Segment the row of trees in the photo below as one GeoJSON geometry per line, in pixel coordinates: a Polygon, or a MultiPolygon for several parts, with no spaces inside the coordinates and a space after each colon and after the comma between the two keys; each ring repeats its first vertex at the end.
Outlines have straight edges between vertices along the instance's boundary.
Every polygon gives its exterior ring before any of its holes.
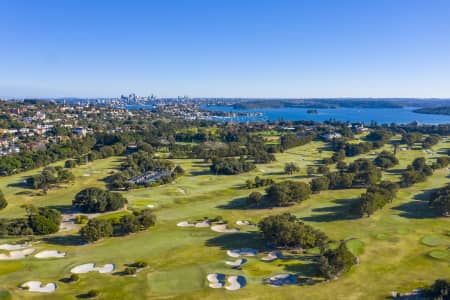
{"type": "Polygon", "coordinates": [[[352,206],[351,211],[361,217],[365,215],[369,216],[373,214],[376,210],[380,209],[387,204],[392,202],[399,188],[398,184],[388,181],[383,181],[378,184],[374,185],[367,188],[366,192],[362,194],[356,203],[352,206]]]}
{"type": "Polygon", "coordinates": [[[302,222],[292,214],[285,213],[278,215],[270,216],[261,220],[258,225],[262,238],[268,243],[275,247],[292,248],[299,248],[306,249],[319,247],[321,254],[319,260],[319,271],[320,275],[328,279],[334,278],[347,271],[356,263],[356,258],[348,249],[343,241],[338,247],[333,249],[328,247],[329,241],[328,237],[322,232],[302,222]]]}
{"type": "Polygon", "coordinates": [[[253,180],[249,179],[245,182],[245,184],[246,188],[250,189],[262,187],[274,184],[274,180],[270,178],[262,178],[258,176],[256,176],[253,180]]]}
{"type": "Polygon", "coordinates": [[[145,209],[140,211],[135,211],[131,214],[127,214],[123,216],[118,220],[104,219],[91,219],[80,231],[80,236],[88,242],[94,242],[106,237],[115,236],[123,236],[132,233],[148,229],[150,227],[155,225],[156,218],[150,209],[145,209]]]}

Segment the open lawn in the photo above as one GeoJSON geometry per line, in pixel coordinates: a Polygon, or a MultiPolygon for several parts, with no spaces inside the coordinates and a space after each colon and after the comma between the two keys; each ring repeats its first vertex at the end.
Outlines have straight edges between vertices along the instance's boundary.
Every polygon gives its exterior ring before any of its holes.
{"type": "MultiPolygon", "coordinates": [[[[314,142],[276,155],[278,161],[258,166],[254,172],[230,176],[216,176],[209,173],[209,165],[200,160],[173,160],[186,170],[186,175],[169,184],[158,187],[123,192],[128,199],[131,207],[144,208],[149,204],[155,205],[157,225],[149,230],[125,237],[106,239],[90,245],[79,245],[75,230],[43,238],[32,246],[38,250],[51,249],[68,252],[66,258],[42,260],[31,257],[17,261],[0,261],[0,300],[8,292],[13,299],[71,299],[92,289],[99,289],[102,299],[378,299],[385,299],[393,291],[405,292],[432,282],[438,278],[449,278],[450,250],[450,219],[436,217],[426,204],[430,189],[441,187],[450,181],[448,169],[437,170],[427,181],[399,191],[394,201],[369,218],[353,219],[346,213],[349,205],[365,190],[355,189],[322,192],[295,206],[271,209],[245,209],[241,203],[251,191],[243,187],[246,180],[259,176],[279,180],[290,179],[308,182],[311,178],[306,175],[306,166],[319,164],[321,159],[332,155],[323,142],[314,142]],[[259,259],[265,254],[249,258],[241,270],[232,269],[224,263],[230,259],[225,250],[250,247],[263,251],[268,250],[257,234],[256,226],[244,226],[240,232],[227,234],[214,232],[208,228],[182,228],[175,226],[179,222],[221,216],[234,228],[236,220],[249,220],[256,223],[263,217],[283,212],[291,212],[337,241],[347,239],[348,248],[359,257],[361,263],[337,280],[316,283],[316,256],[314,251],[305,254],[287,253],[287,259],[264,262],[259,259]],[[150,265],[135,277],[93,272],[81,275],[77,283],[66,283],[58,281],[71,275],[70,269],[83,263],[116,264],[116,272],[137,260],[144,260],[150,265]],[[209,289],[206,276],[210,273],[246,276],[247,284],[242,290],[209,289]],[[263,279],[280,273],[295,273],[310,280],[301,281],[301,286],[272,287],[263,284],[263,279]],[[58,285],[54,294],[38,294],[19,289],[18,285],[30,280],[38,280],[44,283],[53,282],[58,285]],[[302,171],[291,176],[283,173],[285,162],[295,162],[302,171]]],[[[36,191],[24,188],[20,184],[26,175],[36,174],[36,170],[0,179],[0,186],[9,202],[9,206],[0,212],[2,218],[22,216],[24,212],[20,206],[26,203],[67,209],[77,191],[90,186],[106,186],[103,180],[119,163],[121,159],[116,157],[97,161],[73,169],[77,179],[73,184],[49,191],[48,195],[36,195],[36,191]]],[[[385,178],[396,179],[401,171],[417,156],[432,157],[439,154],[428,155],[419,150],[398,151],[399,165],[383,173],[385,178]]],[[[450,142],[444,141],[433,147],[433,153],[450,147],[450,142]]],[[[371,152],[357,157],[375,157],[371,152]]],[[[392,144],[386,144],[386,150],[392,150],[392,144]]]]}

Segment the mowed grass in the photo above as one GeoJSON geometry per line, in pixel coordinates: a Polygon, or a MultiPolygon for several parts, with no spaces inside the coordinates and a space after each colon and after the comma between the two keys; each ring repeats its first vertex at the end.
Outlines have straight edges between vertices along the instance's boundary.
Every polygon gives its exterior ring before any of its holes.
{"type": "MultiPolygon", "coordinates": [[[[449,257],[444,254],[450,244],[449,228],[450,222],[447,218],[437,218],[427,206],[427,190],[440,187],[449,182],[447,169],[439,170],[425,182],[401,190],[393,202],[369,218],[355,219],[347,215],[348,206],[365,190],[355,189],[322,192],[295,206],[283,208],[249,210],[239,205],[251,191],[242,187],[245,181],[256,176],[269,177],[279,180],[290,179],[308,182],[311,178],[306,175],[306,166],[318,164],[321,159],[331,155],[323,142],[314,142],[277,155],[277,162],[258,166],[254,172],[232,176],[216,176],[209,173],[207,164],[200,160],[174,160],[185,169],[187,174],[171,184],[149,189],[140,189],[124,192],[132,207],[142,208],[155,203],[158,222],[155,228],[125,237],[107,239],[91,245],[77,245],[76,240],[72,243],[74,232],[43,239],[35,248],[68,251],[65,259],[38,260],[31,258],[13,262],[0,262],[0,290],[8,290],[15,299],[31,298],[38,299],[71,299],[93,288],[98,289],[104,299],[302,299],[383,299],[393,291],[407,291],[440,278],[448,278],[449,257]],[[214,232],[207,228],[178,228],[176,222],[220,215],[233,226],[236,220],[259,221],[264,216],[290,211],[312,226],[320,229],[336,241],[348,239],[347,245],[360,259],[360,264],[338,280],[310,285],[275,288],[263,284],[263,279],[278,273],[295,272],[301,276],[314,277],[317,267],[313,259],[291,259],[267,263],[251,257],[241,271],[231,269],[223,262],[233,259],[226,256],[226,249],[250,246],[265,251],[265,245],[259,238],[254,227],[247,227],[238,233],[222,234],[214,232]],[[150,266],[135,277],[93,273],[81,275],[80,282],[72,284],[60,283],[59,279],[70,276],[70,268],[80,264],[94,262],[98,264],[115,263],[118,271],[136,260],[145,260],[150,266]],[[211,289],[207,286],[206,275],[214,272],[245,275],[248,282],[247,287],[235,292],[211,289]],[[28,280],[37,280],[57,283],[58,287],[54,294],[42,295],[20,290],[17,286],[28,280]],[[285,162],[296,162],[303,171],[293,176],[282,174],[285,162]],[[422,240],[428,236],[437,237],[441,243],[436,246],[425,245],[422,240]]],[[[0,212],[1,218],[23,215],[20,205],[31,202],[48,206],[69,206],[75,193],[88,186],[104,186],[103,178],[119,163],[118,157],[93,162],[91,166],[82,166],[73,170],[78,177],[73,185],[52,191],[46,196],[33,196],[20,194],[26,189],[7,186],[22,180],[23,174],[0,179],[0,185],[11,204],[8,208],[0,212]],[[82,176],[91,172],[91,176],[82,176]]],[[[400,166],[385,172],[386,176],[398,177],[398,173],[416,157],[426,155],[420,150],[399,151],[400,166]]],[[[434,152],[450,147],[446,141],[433,147],[434,152]]],[[[371,157],[370,153],[358,157],[371,157]]]]}

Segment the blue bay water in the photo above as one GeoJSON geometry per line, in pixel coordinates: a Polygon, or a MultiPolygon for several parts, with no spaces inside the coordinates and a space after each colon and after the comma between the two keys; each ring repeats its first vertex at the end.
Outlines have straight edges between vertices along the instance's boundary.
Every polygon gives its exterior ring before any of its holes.
{"type": "Polygon", "coordinates": [[[224,120],[230,120],[243,122],[257,120],[266,120],[273,121],[282,119],[285,120],[311,120],[320,122],[330,120],[356,122],[363,122],[367,124],[375,120],[378,124],[388,124],[392,123],[403,124],[407,124],[413,122],[417,122],[421,124],[443,124],[450,123],[450,116],[443,115],[421,114],[413,112],[418,107],[394,108],[347,108],[325,109],[317,109],[318,114],[308,114],[306,108],[285,108],[263,109],[235,109],[230,106],[204,106],[201,108],[213,111],[238,112],[256,113],[259,112],[264,115],[260,117],[243,117],[221,118],[224,120]]]}

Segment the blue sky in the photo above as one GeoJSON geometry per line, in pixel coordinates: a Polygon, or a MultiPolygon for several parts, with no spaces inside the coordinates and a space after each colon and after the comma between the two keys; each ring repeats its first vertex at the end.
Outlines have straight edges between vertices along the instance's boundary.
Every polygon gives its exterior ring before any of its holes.
{"type": "Polygon", "coordinates": [[[0,96],[33,97],[51,97],[74,96],[85,97],[116,96],[133,92],[140,95],[211,97],[450,97],[450,0],[314,0],[304,1],[272,0],[158,0],[137,1],[65,0],[44,1],[0,0],[0,96]]]}

